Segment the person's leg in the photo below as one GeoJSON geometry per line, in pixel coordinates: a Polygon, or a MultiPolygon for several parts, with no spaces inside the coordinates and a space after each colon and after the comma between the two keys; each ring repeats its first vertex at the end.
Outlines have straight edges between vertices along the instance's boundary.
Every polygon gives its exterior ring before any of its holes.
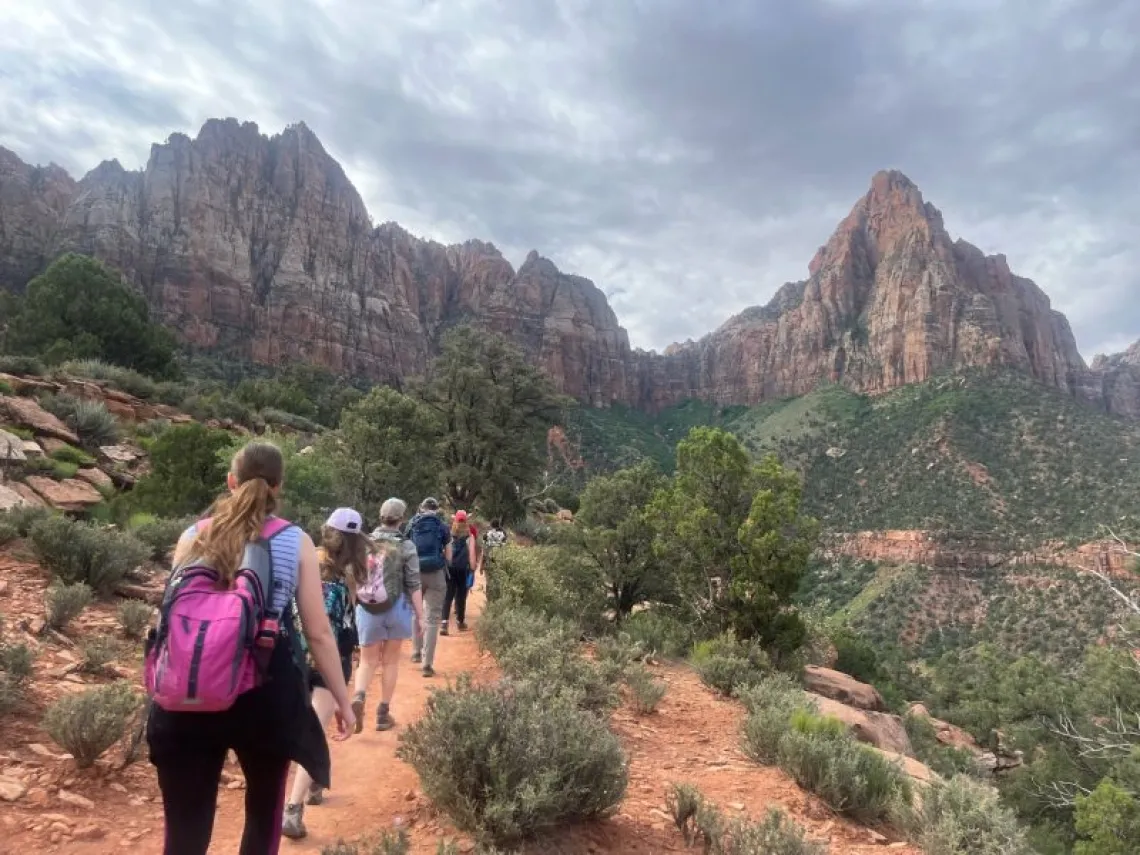
{"type": "Polygon", "coordinates": [[[395,726],[395,722],[390,713],[390,705],[393,698],[397,683],[399,670],[399,660],[402,653],[403,639],[396,639],[385,642],[382,646],[382,659],[383,663],[381,700],[377,712],[377,730],[388,730],[395,726]]]}
{"type": "Polygon", "coordinates": [[[179,751],[169,756],[165,754],[155,763],[159,785],[162,794],[165,824],[164,855],[206,855],[211,838],[215,815],[218,786],[227,751],[224,746],[187,745],[185,751],[179,751]]]}
{"type": "Polygon", "coordinates": [[[460,630],[466,630],[467,626],[466,621],[466,607],[469,590],[467,584],[467,571],[461,571],[460,578],[456,583],[455,608],[455,612],[457,625],[460,630]]]}
{"type": "Polygon", "coordinates": [[[360,646],[360,658],[355,677],[355,690],[352,705],[356,717],[355,732],[360,733],[363,727],[363,718],[366,692],[381,661],[381,642],[360,646]]]}
{"type": "MultiPolygon", "coordinates": [[[[326,726],[333,717],[336,707],[335,700],[330,691],[323,687],[314,687],[312,697],[312,705],[322,726],[326,726]]],[[[308,797],[313,782],[311,777],[299,764],[296,768],[293,786],[288,801],[288,805],[300,805],[308,797]]]]}
{"type": "Polygon", "coordinates": [[[288,779],[289,760],[282,754],[271,754],[239,746],[235,751],[245,777],[245,823],[239,855],[278,855],[282,831],[286,787],[288,779]]]}
{"type": "Polygon", "coordinates": [[[446,589],[442,609],[442,615],[440,633],[442,635],[448,635],[448,626],[452,604],[456,596],[456,589],[454,581],[454,572],[449,568],[443,571],[446,575],[446,589]]]}
{"type": "Polygon", "coordinates": [[[444,570],[421,574],[421,582],[425,614],[423,657],[423,672],[426,677],[434,675],[434,659],[437,643],[443,602],[446,586],[444,570]]]}

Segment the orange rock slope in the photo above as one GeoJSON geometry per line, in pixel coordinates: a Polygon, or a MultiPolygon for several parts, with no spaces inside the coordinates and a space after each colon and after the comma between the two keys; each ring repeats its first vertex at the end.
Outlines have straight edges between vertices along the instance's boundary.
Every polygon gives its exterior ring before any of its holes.
{"type": "Polygon", "coordinates": [[[446,327],[469,320],[508,334],[544,366],[564,391],[594,406],[621,403],[652,410],[695,397],[726,403],[748,403],[804,393],[821,381],[842,382],[857,390],[878,391],[925,379],[943,368],[994,364],[1010,366],[1111,411],[1140,416],[1140,367],[1120,357],[1105,358],[1089,369],[1078,353],[1068,324],[1034,283],[1011,273],[1005,260],[950,238],[937,211],[902,173],[883,171],[811,262],[807,281],[786,284],[767,306],[748,309],[699,341],[674,346],[662,354],[634,351],[601,290],[587,279],[566,274],[533,251],[517,272],[492,244],[472,240],[452,247],[415,238],[393,222],[374,227],[362,200],[341,168],[303,123],[268,138],[253,123],[208,120],[195,139],[179,133],[153,148],[144,171],[128,172],[115,161],[105,162],[77,182],[57,167],[32,167],[0,147],[0,285],[19,289],[61,251],[74,250],[95,255],[120,270],[190,345],[268,364],[304,359],[343,372],[394,381],[421,373],[446,327]]]}

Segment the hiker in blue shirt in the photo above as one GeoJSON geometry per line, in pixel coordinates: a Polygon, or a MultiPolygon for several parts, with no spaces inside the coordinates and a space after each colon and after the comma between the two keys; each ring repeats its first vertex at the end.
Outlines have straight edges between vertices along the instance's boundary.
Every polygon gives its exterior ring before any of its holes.
{"type": "Polygon", "coordinates": [[[419,565],[422,593],[426,614],[425,625],[418,626],[415,635],[412,663],[422,663],[423,677],[435,677],[434,660],[441,620],[443,604],[446,593],[446,566],[450,558],[451,534],[439,516],[440,505],[434,497],[427,497],[420,505],[419,512],[409,522],[405,530],[405,536],[415,544],[419,565]]]}

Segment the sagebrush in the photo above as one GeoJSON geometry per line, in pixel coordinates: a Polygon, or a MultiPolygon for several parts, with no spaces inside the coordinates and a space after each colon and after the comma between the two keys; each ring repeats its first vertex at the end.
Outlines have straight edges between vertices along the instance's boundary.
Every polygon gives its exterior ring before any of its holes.
{"type": "Polygon", "coordinates": [[[149,557],[150,549],[135,537],[127,533],[67,519],[61,516],[50,516],[39,520],[30,527],[29,534],[35,553],[41,564],[51,572],[54,577],[66,583],[85,582],[101,595],[110,594],[126,575],[149,557]]]}
{"type": "Polygon", "coordinates": [[[628,782],[626,762],[619,743],[600,718],[580,709],[572,699],[525,682],[505,681],[489,686],[475,686],[464,676],[455,687],[433,693],[424,715],[401,736],[398,755],[417,770],[426,794],[456,822],[457,826],[496,843],[515,841],[568,822],[598,818],[613,812],[623,796],[628,782]]]}
{"type": "Polygon", "coordinates": [[[55,630],[62,630],[88,606],[93,599],[93,592],[90,586],[83,582],[77,582],[73,584],[65,584],[57,582],[49,587],[45,593],[46,623],[55,630]]]}
{"type": "Polygon", "coordinates": [[[128,683],[120,682],[87,690],[81,693],[65,695],[53,704],[46,713],[43,724],[51,738],[73,756],[79,769],[90,767],[102,754],[122,737],[139,706],[140,698],[128,683]]]}
{"type": "Polygon", "coordinates": [[[126,637],[133,639],[141,638],[151,623],[155,609],[147,603],[137,600],[125,600],[119,606],[116,615],[126,637]]]}

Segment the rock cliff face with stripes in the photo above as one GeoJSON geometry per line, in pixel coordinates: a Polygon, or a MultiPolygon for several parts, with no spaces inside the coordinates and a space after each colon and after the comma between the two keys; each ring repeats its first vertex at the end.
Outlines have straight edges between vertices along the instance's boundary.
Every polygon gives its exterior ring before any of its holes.
{"type": "Polygon", "coordinates": [[[872,392],[922,380],[941,370],[966,366],[1005,364],[1108,409],[1140,415],[1132,366],[1085,367],[1067,323],[1035,284],[1011,273],[1004,259],[948,237],[939,214],[903,174],[883,171],[811,263],[807,280],[785,285],[768,305],[744,311],[704,338],[655,354],[634,350],[603,294],[590,280],[562,272],[534,251],[517,271],[492,244],[474,240],[452,247],[414,237],[393,222],[376,226],[346,174],[303,123],[268,138],[254,125],[229,119],[208,121],[194,139],[178,133],[153,148],[145,169],[133,173],[108,160],[77,181],[57,167],[30,167],[13,153],[0,148],[0,285],[18,290],[58,254],[70,250],[91,254],[117,268],[191,348],[267,364],[303,360],[381,381],[397,382],[422,372],[447,327],[469,321],[507,334],[545,367],[563,391],[590,405],[624,404],[652,410],[693,397],[728,403],[751,403],[805,392],[825,380],[872,392]]]}

